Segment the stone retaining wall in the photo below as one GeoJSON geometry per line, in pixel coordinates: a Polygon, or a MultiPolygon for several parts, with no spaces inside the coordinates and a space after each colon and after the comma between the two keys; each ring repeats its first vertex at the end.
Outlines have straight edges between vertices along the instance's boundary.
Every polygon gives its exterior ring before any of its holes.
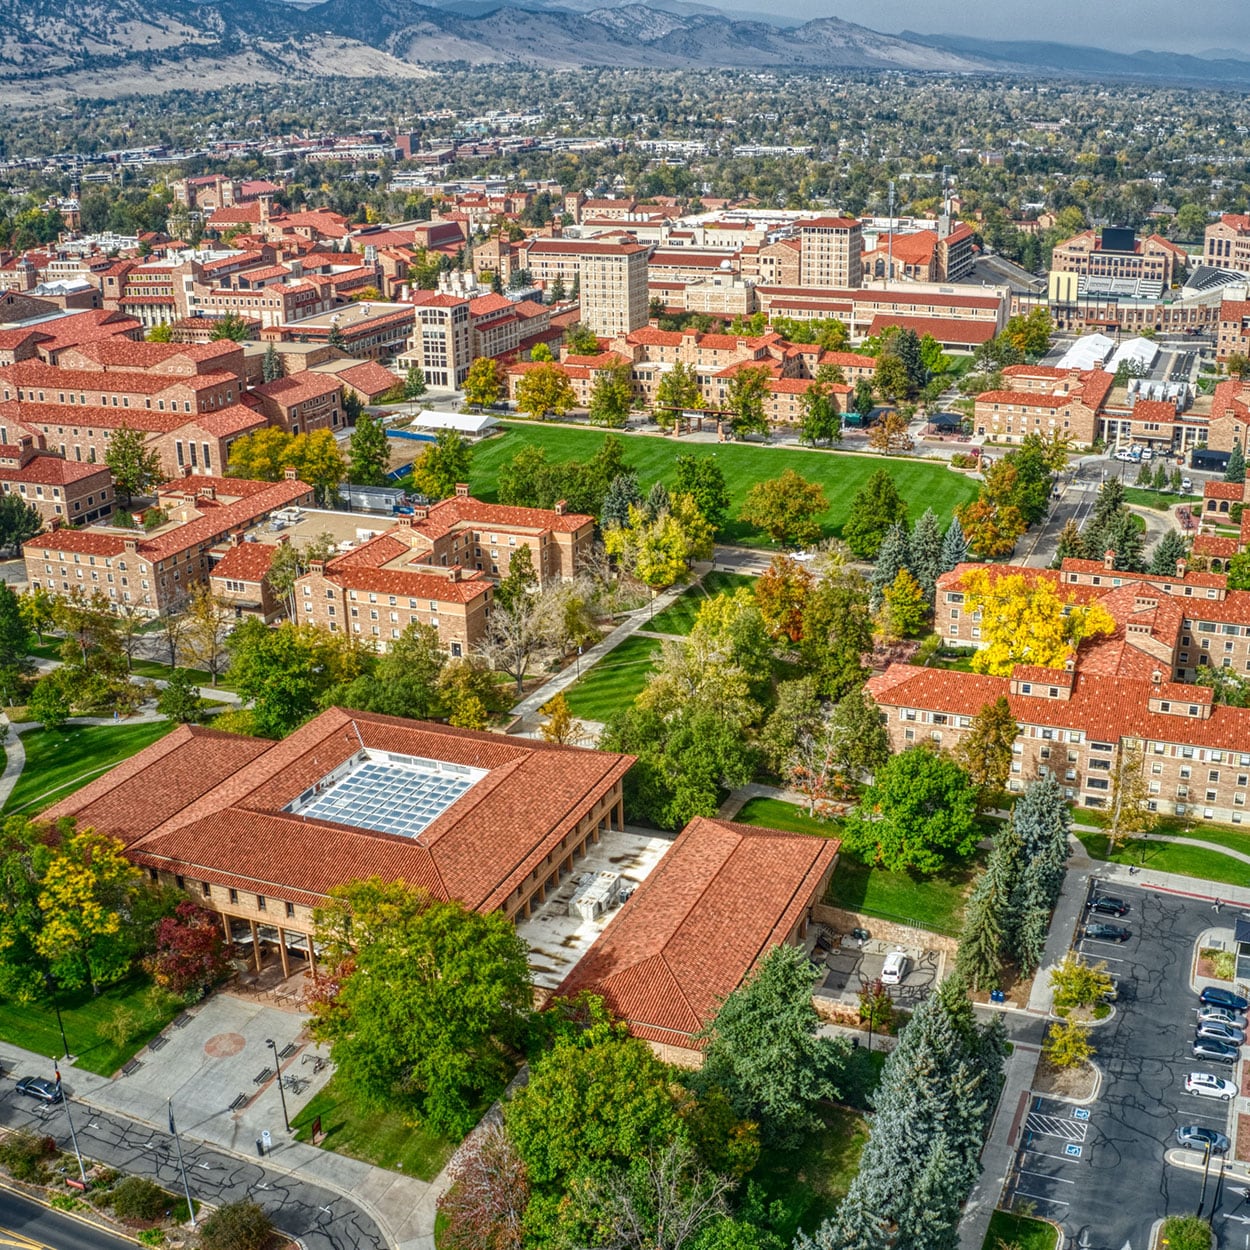
{"type": "Polygon", "coordinates": [[[958,941],[952,937],[887,921],[874,917],[818,903],[811,908],[811,919],[840,933],[848,933],[857,928],[867,929],[875,939],[902,946],[927,948],[952,956],[958,951],[958,941]]]}

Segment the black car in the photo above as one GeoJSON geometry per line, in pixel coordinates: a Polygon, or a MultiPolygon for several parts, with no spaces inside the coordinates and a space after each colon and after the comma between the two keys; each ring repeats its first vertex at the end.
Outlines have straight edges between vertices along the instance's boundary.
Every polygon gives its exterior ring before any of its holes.
{"type": "Polygon", "coordinates": [[[1122,917],[1128,913],[1130,909],[1129,903],[1119,897],[1104,895],[1096,895],[1091,897],[1087,905],[1090,912],[1105,915],[1112,915],[1118,917],[1122,917]]]}
{"type": "Polygon", "coordinates": [[[1192,1053],[1195,1057],[1215,1062],[1231,1064],[1237,1063],[1240,1057],[1240,1048],[1224,1042],[1199,1038],[1194,1041],[1192,1048],[1192,1053]]]}
{"type": "Polygon", "coordinates": [[[1132,932],[1128,929],[1120,926],[1103,923],[1087,923],[1084,929],[1084,937],[1088,939],[1115,942],[1123,942],[1129,940],[1132,932]]]}
{"type": "Polygon", "coordinates": [[[19,1079],[16,1084],[16,1091],[20,1094],[28,1095],[46,1103],[56,1103],[61,1100],[62,1095],[59,1083],[46,1078],[29,1076],[19,1079]]]}
{"type": "Polygon", "coordinates": [[[1200,993],[1200,1001],[1205,1004],[1222,1007],[1238,1012],[1245,1012],[1250,1005],[1247,999],[1222,988],[1212,987],[1207,987],[1200,993]]]}

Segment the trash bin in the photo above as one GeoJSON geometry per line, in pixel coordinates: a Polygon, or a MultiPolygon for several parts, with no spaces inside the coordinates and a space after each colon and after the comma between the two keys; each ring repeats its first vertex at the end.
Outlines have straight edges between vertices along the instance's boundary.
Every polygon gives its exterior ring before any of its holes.
{"type": "Polygon", "coordinates": [[[257,1153],[259,1157],[264,1158],[265,1156],[265,1149],[263,1140],[258,1137],[255,1142],[257,1153]]]}
{"type": "Polygon", "coordinates": [[[990,994],[990,1000],[994,1003],[1005,1003],[1005,992],[1001,990],[993,990],[990,994]]]}

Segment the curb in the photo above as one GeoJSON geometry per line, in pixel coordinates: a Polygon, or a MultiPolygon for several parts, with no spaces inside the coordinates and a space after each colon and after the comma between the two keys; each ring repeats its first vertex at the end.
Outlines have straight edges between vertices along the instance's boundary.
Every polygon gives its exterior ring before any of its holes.
{"type": "MultiPolygon", "coordinates": [[[[0,1189],[22,1199],[33,1203],[57,1214],[74,1220],[97,1231],[137,1245],[144,1245],[135,1236],[90,1219],[74,1210],[65,1210],[54,1206],[51,1202],[39,1195],[32,1194],[16,1188],[4,1180],[0,1180],[0,1189]]],[[[201,1204],[206,1206],[211,1204],[201,1204]]]]}
{"type": "Polygon", "coordinates": [[[1084,1098],[1075,1098],[1052,1093],[1041,1093],[1037,1091],[1029,1091],[1032,1095],[1075,1106],[1084,1106],[1091,1105],[1098,1100],[1104,1078],[1104,1074],[1098,1064],[1092,1060],[1088,1061],[1095,1074],[1094,1087],[1092,1093],[1084,1098]]]}

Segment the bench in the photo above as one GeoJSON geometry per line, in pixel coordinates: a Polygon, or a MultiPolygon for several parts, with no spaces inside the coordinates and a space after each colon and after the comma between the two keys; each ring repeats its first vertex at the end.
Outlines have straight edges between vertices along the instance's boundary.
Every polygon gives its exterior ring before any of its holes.
{"type": "Polygon", "coordinates": [[[279,1053],[279,1057],[283,1059],[289,1058],[298,1052],[301,1046],[298,1043],[293,1042],[286,1045],[279,1053]]]}
{"type": "Polygon", "coordinates": [[[173,1027],[181,1029],[191,1022],[193,1018],[191,1014],[187,1012],[183,1012],[173,1020],[173,1027]]]}
{"type": "Polygon", "coordinates": [[[131,1060],[122,1067],[121,1072],[123,1076],[128,1076],[132,1074],[142,1066],[142,1062],[137,1058],[131,1060]]]}
{"type": "Polygon", "coordinates": [[[253,1078],[253,1084],[257,1086],[261,1086],[271,1079],[274,1074],[274,1070],[267,1066],[253,1078]]]}
{"type": "Polygon", "coordinates": [[[163,1034],[155,1037],[148,1043],[148,1049],[153,1052],[158,1051],[166,1045],[170,1039],[163,1034]]]}
{"type": "Polygon", "coordinates": [[[245,1106],[249,1100],[249,1096],[245,1094],[241,1093],[230,1103],[228,1110],[232,1112],[238,1111],[245,1106]]]}

